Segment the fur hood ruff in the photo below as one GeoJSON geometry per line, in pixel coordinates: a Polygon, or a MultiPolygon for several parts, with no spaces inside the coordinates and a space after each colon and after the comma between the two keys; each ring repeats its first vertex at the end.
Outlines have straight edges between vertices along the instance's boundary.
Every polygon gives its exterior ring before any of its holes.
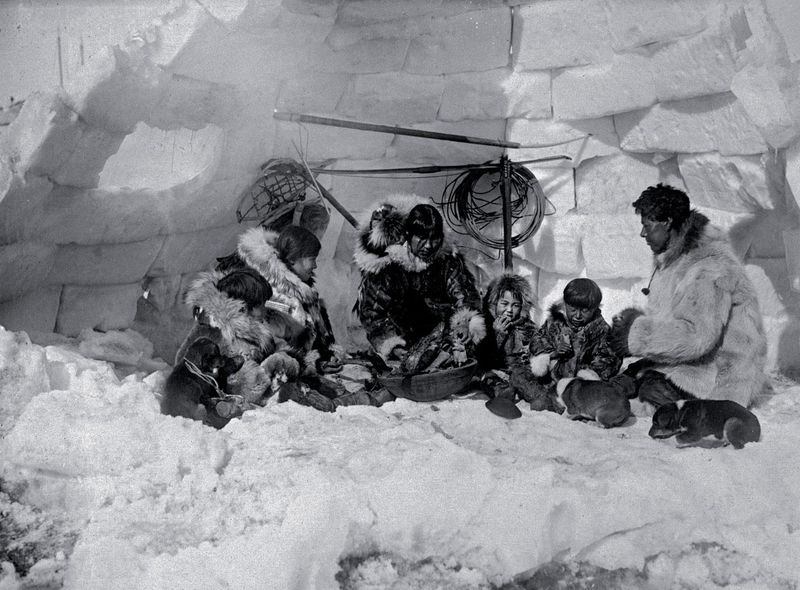
{"type": "MultiPolygon", "coordinates": [[[[565,306],[564,301],[559,301],[552,304],[549,309],[549,319],[566,325],[572,327],[566,315],[565,306]]],[[[589,321],[585,323],[583,327],[585,327],[596,321],[598,318],[602,316],[599,306],[595,313],[589,321]]]]}
{"type": "Polygon", "coordinates": [[[279,257],[275,245],[279,234],[259,226],[245,231],[239,239],[237,251],[246,264],[258,271],[270,284],[275,294],[295,299],[304,305],[313,305],[317,303],[319,297],[316,288],[302,281],[279,257]]]}
{"type": "MultiPolygon", "coordinates": [[[[273,335],[268,326],[262,322],[254,319],[248,314],[246,304],[230,297],[216,288],[216,284],[225,274],[218,271],[207,271],[199,273],[197,277],[191,284],[186,295],[186,303],[191,306],[196,306],[202,308],[209,326],[219,329],[225,342],[233,344],[232,349],[237,349],[236,342],[244,340],[261,349],[269,351],[275,348],[273,335]]],[[[239,353],[245,352],[240,349],[239,353]]]]}
{"type": "Polygon", "coordinates": [[[403,227],[404,220],[413,207],[422,204],[435,205],[431,199],[412,194],[397,194],[386,197],[377,207],[368,211],[361,223],[354,249],[354,261],[359,270],[368,274],[376,274],[391,264],[398,264],[404,269],[411,272],[422,272],[435,260],[458,252],[449,238],[446,226],[444,242],[432,261],[426,261],[411,253],[406,242],[403,227]],[[376,219],[370,228],[373,214],[377,215],[376,219]]]}
{"type": "Polygon", "coordinates": [[[680,230],[675,240],[669,244],[665,251],[655,256],[656,267],[660,269],[668,267],[682,256],[697,248],[702,241],[706,245],[716,243],[724,249],[728,250],[727,238],[720,229],[710,224],[709,218],[697,211],[693,210],[680,230]]]}

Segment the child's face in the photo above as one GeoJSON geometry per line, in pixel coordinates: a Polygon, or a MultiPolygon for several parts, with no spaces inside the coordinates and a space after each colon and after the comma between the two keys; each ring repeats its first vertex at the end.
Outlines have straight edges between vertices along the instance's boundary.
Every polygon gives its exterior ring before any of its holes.
{"type": "Polygon", "coordinates": [[[565,303],[565,308],[567,319],[573,327],[581,327],[586,325],[593,317],[597,309],[597,307],[586,308],[573,306],[565,303]]]}
{"type": "Polygon", "coordinates": [[[512,321],[516,321],[521,316],[521,300],[509,291],[505,291],[498,300],[495,309],[495,317],[498,318],[505,316],[512,321]]]}

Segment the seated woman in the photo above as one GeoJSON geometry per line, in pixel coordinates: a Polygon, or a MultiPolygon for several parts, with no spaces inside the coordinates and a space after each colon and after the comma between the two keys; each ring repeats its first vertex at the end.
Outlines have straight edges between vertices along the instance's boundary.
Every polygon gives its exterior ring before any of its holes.
{"type": "Polygon", "coordinates": [[[187,290],[186,303],[194,308],[196,322],[176,355],[176,365],[181,362],[192,344],[202,338],[208,339],[218,346],[220,353],[226,357],[242,357],[244,363],[239,370],[228,378],[225,393],[231,394],[231,402],[224,401],[217,404],[216,411],[222,419],[237,415],[263,401],[271,379],[261,364],[270,356],[269,366],[276,364],[280,358],[290,361],[283,351],[287,351],[286,337],[293,341],[303,336],[304,328],[280,312],[265,309],[263,304],[273,296],[271,286],[257,271],[248,268],[234,270],[227,274],[217,271],[201,272],[187,290]],[[288,336],[287,327],[293,336],[288,336]]]}
{"type": "Polygon", "coordinates": [[[429,200],[418,197],[397,197],[382,204],[374,211],[368,224],[361,229],[354,259],[362,274],[355,311],[373,348],[385,360],[404,360],[409,349],[458,312],[465,314],[458,322],[468,325],[467,338],[477,343],[485,334],[485,325],[479,313],[480,299],[473,276],[466,266],[464,259],[445,239],[442,216],[429,200]]]}
{"type": "MultiPolygon", "coordinates": [[[[325,411],[334,411],[337,406],[361,404],[379,405],[386,399],[359,391],[350,394],[343,387],[320,376],[320,373],[334,372],[340,368],[344,352],[335,345],[333,333],[326,309],[314,284],[314,274],[321,245],[313,233],[299,226],[287,226],[279,233],[260,227],[248,229],[240,237],[236,252],[219,260],[218,270],[227,271],[248,268],[257,272],[269,282],[273,293],[270,302],[279,306],[292,318],[306,329],[301,335],[290,331],[288,342],[300,363],[301,382],[281,386],[280,401],[287,399],[325,411]]],[[[297,375],[297,368],[281,362],[268,363],[268,372],[275,373],[283,371],[291,383],[297,375]]]]}
{"type": "Polygon", "coordinates": [[[316,258],[322,246],[314,234],[300,226],[288,226],[278,233],[260,227],[252,228],[244,232],[240,237],[236,252],[220,260],[216,270],[227,272],[236,269],[249,268],[259,273],[272,287],[272,301],[308,330],[308,343],[301,358],[305,372],[313,372],[334,357],[334,337],[325,307],[314,284],[314,272],[317,266],[316,258]]]}

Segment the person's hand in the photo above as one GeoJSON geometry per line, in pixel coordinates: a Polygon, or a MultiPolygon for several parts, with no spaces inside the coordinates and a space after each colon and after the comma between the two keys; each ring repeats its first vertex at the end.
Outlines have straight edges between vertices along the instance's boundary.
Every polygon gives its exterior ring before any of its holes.
{"type": "Polygon", "coordinates": [[[494,320],[493,325],[494,331],[498,334],[505,334],[509,329],[513,323],[510,317],[503,315],[494,320]]]}
{"type": "Polygon", "coordinates": [[[393,358],[402,361],[406,359],[408,352],[403,346],[395,346],[392,350],[390,354],[390,358],[393,358]]]}
{"type": "Polygon", "coordinates": [[[467,362],[467,355],[465,346],[463,342],[459,341],[454,341],[452,347],[453,353],[453,357],[457,365],[461,365],[467,362]]]}
{"type": "Polygon", "coordinates": [[[643,315],[643,311],[633,308],[628,308],[623,310],[612,319],[612,326],[607,337],[608,343],[611,349],[618,357],[623,358],[631,355],[628,347],[628,335],[632,324],[639,316],[643,315]]]}
{"type": "Polygon", "coordinates": [[[552,352],[550,356],[553,359],[570,357],[573,353],[572,344],[567,340],[561,340],[557,345],[556,349],[552,352]]]}

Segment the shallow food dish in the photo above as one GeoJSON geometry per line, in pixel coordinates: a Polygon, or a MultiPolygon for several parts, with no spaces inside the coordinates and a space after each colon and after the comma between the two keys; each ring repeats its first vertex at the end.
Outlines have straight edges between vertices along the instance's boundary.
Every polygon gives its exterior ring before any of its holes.
{"type": "Polygon", "coordinates": [[[412,375],[393,375],[379,376],[378,381],[395,396],[421,402],[441,400],[461,392],[468,386],[477,369],[477,362],[470,361],[459,367],[412,375]]]}

